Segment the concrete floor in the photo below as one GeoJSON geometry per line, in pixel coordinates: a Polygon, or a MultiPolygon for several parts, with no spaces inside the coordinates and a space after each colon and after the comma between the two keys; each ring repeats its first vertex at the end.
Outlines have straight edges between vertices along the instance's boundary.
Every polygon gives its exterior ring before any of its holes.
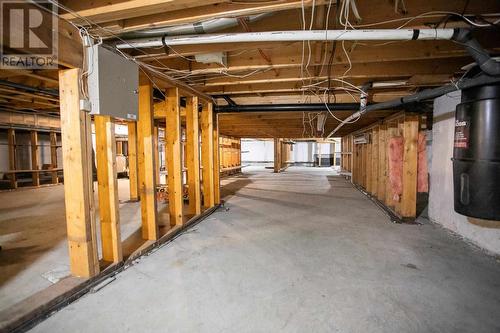
{"type": "Polygon", "coordinates": [[[500,332],[500,264],[434,224],[414,225],[392,225],[381,210],[343,179],[332,175],[331,169],[291,168],[281,174],[272,174],[270,170],[251,168],[246,174],[223,180],[227,211],[221,209],[189,231],[116,276],[116,280],[96,293],[89,294],[63,309],[34,328],[33,332],[114,332],[129,331],[152,332],[268,332],[275,331],[300,332],[500,332]]]}
{"type": "MultiPolygon", "coordinates": [[[[0,244],[3,248],[0,252],[0,312],[7,309],[14,304],[46,288],[60,279],[70,274],[69,265],[68,248],[66,238],[66,229],[64,195],[64,185],[21,190],[0,192],[0,244]]],[[[143,242],[140,233],[140,202],[127,202],[129,195],[129,184],[128,179],[118,179],[120,205],[121,235],[125,254],[134,250],[143,242]]],[[[161,221],[168,221],[168,205],[159,203],[159,215],[161,221]]],[[[98,221],[98,200],[96,191],[95,200],[97,207],[96,217],[98,221]]]]}

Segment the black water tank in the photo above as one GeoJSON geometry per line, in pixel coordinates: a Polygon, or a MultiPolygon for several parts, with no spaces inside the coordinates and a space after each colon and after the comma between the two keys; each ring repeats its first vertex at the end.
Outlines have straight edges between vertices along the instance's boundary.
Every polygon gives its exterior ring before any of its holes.
{"type": "Polygon", "coordinates": [[[456,108],[453,165],[454,187],[454,203],[455,211],[466,216],[492,220],[500,220],[500,84],[472,88],[462,91],[461,103],[456,108]]]}

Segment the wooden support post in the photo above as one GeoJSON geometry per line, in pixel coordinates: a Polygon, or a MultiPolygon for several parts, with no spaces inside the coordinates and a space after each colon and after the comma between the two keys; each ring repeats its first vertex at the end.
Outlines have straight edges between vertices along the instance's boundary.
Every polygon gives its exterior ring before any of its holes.
{"type": "Polygon", "coordinates": [[[279,173],[281,170],[281,139],[277,138],[275,138],[274,141],[274,173],[279,173]]]}
{"type": "Polygon", "coordinates": [[[137,123],[138,135],[137,153],[139,182],[139,189],[141,204],[142,234],[143,238],[149,240],[158,240],[158,225],[156,220],[157,214],[156,194],[154,149],[153,116],[153,87],[149,81],[140,85],[139,90],[139,119],[137,123]]]}
{"type": "Polygon", "coordinates": [[[214,166],[213,170],[214,186],[214,204],[218,205],[221,203],[220,190],[220,145],[219,140],[218,119],[218,115],[214,113],[213,126],[213,162],[214,166]]]}
{"type": "Polygon", "coordinates": [[[379,131],[378,126],[372,130],[372,158],[370,162],[372,166],[371,169],[372,174],[371,175],[371,194],[377,198],[378,192],[378,178],[379,156],[379,137],[378,139],[379,131]]]}
{"type": "Polygon", "coordinates": [[[386,193],[385,195],[386,199],[386,205],[394,209],[398,203],[394,199],[394,195],[392,191],[391,183],[389,180],[389,142],[391,138],[399,135],[398,130],[397,123],[393,122],[387,123],[386,144],[386,148],[387,152],[386,154],[387,172],[386,193]]]}
{"type": "Polygon", "coordinates": [[[116,164],[116,150],[115,127],[113,120],[110,116],[99,116],[94,116],[96,140],[96,153],[98,188],[99,211],[101,226],[101,234],[102,254],[103,260],[116,263],[121,262],[123,258],[122,252],[120,226],[119,209],[118,190],[116,164]]]}
{"type": "Polygon", "coordinates": [[[386,189],[385,189],[387,181],[387,139],[386,141],[387,125],[383,124],[379,126],[378,143],[379,154],[378,160],[379,164],[378,165],[378,183],[377,196],[378,200],[384,203],[386,202],[386,189]]]}
{"type": "Polygon", "coordinates": [[[403,132],[404,140],[403,163],[403,173],[402,177],[403,185],[403,191],[401,199],[400,213],[402,217],[410,218],[414,218],[416,214],[417,186],[417,172],[418,150],[418,141],[419,119],[419,115],[409,114],[405,114],[403,132]]]}
{"type": "MultiPolygon", "coordinates": [[[[51,160],[51,167],[52,169],[56,169],[58,165],[57,158],[57,133],[52,131],[51,133],[50,131],[50,140],[51,160]]],[[[58,175],[58,171],[53,171],[51,174],[52,180],[52,184],[57,184],[59,181],[58,175]]]]}
{"type": "MultiPolygon", "coordinates": [[[[9,166],[9,170],[14,171],[16,170],[16,136],[15,129],[9,128],[8,131],[8,150],[9,166]]],[[[15,173],[10,173],[10,178],[11,188],[16,189],[18,185],[17,182],[17,177],[15,173]]]]}
{"type": "Polygon", "coordinates": [[[155,167],[155,176],[156,184],[160,184],[160,168],[159,149],[159,130],[158,126],[154,125],[154,147],[155,167]]]}
{"type": "Polygon", "coordinates": [[[80,110],[80,68],[59,71],[59,89],[63,159],[64,173],[64,183],[67,232],[69,248],[70,268],[73,275],[83,277],[93,277],[99,272],[99,267],[97,251],[96,233],[93,196],[92,164],[91,124],[90,115],[86,112],[80,110]]]}
{"type": "Polygon", "coordinates": [[[131,201],[135,201],[139,200],[138,183],[137,158],[137,122],[128,122],[128,165],[129,187],[129,197],[131,201]]]}
{"type": "Polygon", "coordinates": [[[202,162],[203,170],[202,174],[203,190],[203,204],[204,208],[209,208],[213,206],[215,201],[214,192],[214,156],[213,149],[214,151],[213,130],[213,103],[208,103],[203,105],[201,116],[202,146],[202,162]]]}
{"type": "MultiPolygon", "coordinates": [[[[365,188],[368,193],[372,193],[372,167],[373,169],[372,160],[372,148],[373,144],[372,141],[371,141],[365,145],[366,152],[365,153],[365,188]]],[[[374,139],[372,135],[371,134],[370,136],[370,140],[374,139]]]]}
{"type": "Polygon", "coordinates": [[[349,147],[349,150],[351,153],[349,157],[349,162],[348,160],[350,170],[351,172],[353,171],[354,159],[354,137],[353,135],[349,135],[349,139],[348,143],[349,147]]]}
{"type": "Polygon", "coordinates": [[[199,127],[198,97],[188,97],[186,100],[186,157],[188,177],[188,193],[189,199],[188,214],[197,215],[201,213],[201,200],[200,177],[200,162],[199,127]]]}
{"type": "MultiPolygon", "coordinates": [[[[30,147],[31,149],[31,169],[34,170],[39,170],[38,153],[38,132],[36,131],[30,131],[31,143],[30,147]]],[[[32,172],[32,185],[35,186],[39,186],[40,184],[40,177],[39,172],[32,172]]]]}
{"type": "Polygon", "coordinates": [[[168,182],[169,213],[171,226],[182,225],[183,211],[182,173],[181,152],[181,136],[180,103],[179,88],[169,88],[166,92],[166,136],[165,145],[168,158],[167,172],[168,182]]]}
{"type": "Polygon", "coordinates": [[[316,142],[317,147],[318,161],[318,167],[321,167],[322,165],[322,161],[321,144],[320,142],[316,142]]]}

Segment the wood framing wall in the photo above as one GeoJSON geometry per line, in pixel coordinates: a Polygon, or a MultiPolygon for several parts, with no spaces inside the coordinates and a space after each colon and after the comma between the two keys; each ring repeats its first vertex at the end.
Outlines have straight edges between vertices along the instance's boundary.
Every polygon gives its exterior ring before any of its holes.
{"type": "Polygon", "coordinates": [[[33,186],[37,187],[41,185],[55,184],[59,184],[59,177],[62,172],[62,168],[58,167],[58,149],[62,146],[58,142],[58,136],[60,139],[59,128],[50,129],[37,127],[29,128],[14,128],[0,129],[6,134],[7,138],[6,142],[1,144],[7,145],[7,152],[6,157],[8,168],[0,171],[3,176],[2,181],[7,184],[9,189],[15,189],[19,186],[33,186]],[[50,160],[42,160],[42,148],[47,153],[50,160]],[[29,158],[29,162],[20,163],[19,159],[20,155],[29,158]],[[19,136],[26,138],[29,134],[29,140],[18,140],[19,136]]]}
{"type": "Polygon", "coordinates": [[[418,150],[417,149],[419,130],[425,126],[421,116],[417,114],[401,112],[369,127],[365,128],[346,136],[342,137],[342,153],[341,164],[343,173],[351,177],[352,182],[361,187],[368,193],[386,206],[402,219],[412,219],[416,218],[417,196],[418,150]],[[390,150],[394,148],[398,138],[402,144],[401,170],[391,169],[390,150]],[[367,143],[356,143],[354,139],[364,137],[367,143]],[[403,187],[401,191],[396,190],[394,184],[399,184],[403,187]]]}
{"type": "Polygon", "coordinates": [[[241,172],[241,139],[232,137],[226,136],[221,135],[219,139],[219,150],[221,174],[226,175],[234,174],[241,172]]]}
{"type": "Polygon", "coordinates": [[[292,146],[293,142],[287,139],[279,138],[274,138],[274,173],[278,173],[282,171],[288,167],[294,161],[291,161],[291,154],[292,146]]]}
{"type": "MultiPolygon", "coordinates": [[[[125,258],[177,230],[192,217],[202,213],[202,208],[209,209],[220,203],[219,180],[219,151],[216,147],[219,140],[217,117],[213,113],[213,104],[205,102],[200,116],[198,98],[185,95],[190,101],[182,114],[180,104],[181,91],[177,88],[168,88],[164,91],[165,97],[162,119],[155,121],[153,98],[153,86],[150,81],[141,82],[139,89],[139,121],[128,123],[129,136],[127,145],[130,187],[130,198],[141,202],[142,237],[145,241],[130,253],[124,254],[120,230],[116,163],[117,147],[114,128],[116,120],[108,116],[95,116],[98,206],[100,211],[100,219],[96,222],[92,172],[92,156],[90,132],[91,118],[88,113],[80,110],[80,69],[60,71],[61,124],[65,181],[66,212],[71,272],[74,276],[93,277],[104,267],[121,262],[125,258]],[[160,130],[165,127],[164,149],[167,181],[166,190],[168,194],[168,221],[164,221],[157,212],[160,171],[159,162],[160,130]],[[102,244],[102,256],[98,255],[98,241],[102,244]],[[187,185],[190,194],[185,198],[183,189],[187,185]],[[101,230],[101,239],[97,240],[97,227],[101,230]],[[182,134],[185,129],[186,135],[184,140],[182,134]],[[203,172],[200,178],[200,165],[203,172]],[[199,191],[203,184],[203,192],[199,191]],[[188,174],[183,178],[183,172],[188,174]]],[[[10,131],[10,149],[15,152],[15,131],[10,131]]],[[[36,135],[31,133],[32,142],[36,143],[36,135]]],[[[118,151],[123,154],[123,146],[119,145],[118,151]]],[[[39,164],[34,158],[33,165],[39,164]]]]}

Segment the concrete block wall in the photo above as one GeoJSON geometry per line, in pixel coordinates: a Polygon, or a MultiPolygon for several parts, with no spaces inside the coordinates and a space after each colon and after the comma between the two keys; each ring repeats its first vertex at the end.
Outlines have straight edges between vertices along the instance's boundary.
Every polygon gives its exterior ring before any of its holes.
{"type": "Polygon", "coordinates": [[[454,203],[452,162],[451,159],[453,155],[454,123],[454,117],[456,105],[460,102],[461,95],[459,91],[437,98],[434,102],[434,114],[432,136],[432,147],[430,169],[430,182],[429,205],[428,215],[431,220],[460,235],[482,248],[494,254],[500,255],[500,222],[487,221],[468,217],[459,214],[454,211],[454,203]]]}

